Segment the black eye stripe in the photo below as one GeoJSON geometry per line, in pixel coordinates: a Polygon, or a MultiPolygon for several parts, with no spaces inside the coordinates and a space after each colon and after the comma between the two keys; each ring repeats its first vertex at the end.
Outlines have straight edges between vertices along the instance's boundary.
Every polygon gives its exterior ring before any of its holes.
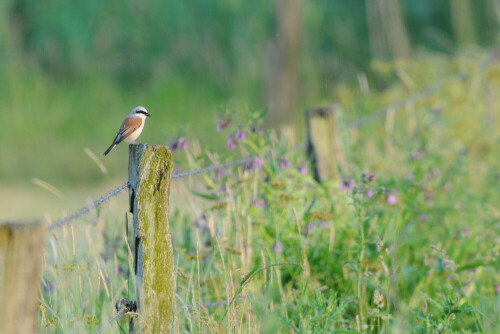
{"type": "Polygon", "coordinates": [[[147,115],[148,113],[146,111],[140,110],[135,112],[137,113],[147,115]]]}

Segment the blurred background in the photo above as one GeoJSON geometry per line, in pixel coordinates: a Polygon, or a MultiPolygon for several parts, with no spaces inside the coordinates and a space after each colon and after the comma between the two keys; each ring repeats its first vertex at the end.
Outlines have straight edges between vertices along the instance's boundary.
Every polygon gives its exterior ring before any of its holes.
{"type": "MultiPolygon", "coordinates": [[[[215,131],[217,119],[229,113],[241,114],[267,110],[266,126],[270,128],[286,125],[299,129],[305,108],[337,100],[343,87],[361,87],[382,90],[398,77],[374,75],[374,68],[381,62],[403,61],[424,54],[452,55],[465,50],[494,47],[499,42],[500,0],[272,0],[237,1],[233,0],[175,1],[143,0],[94,0],[78,1],[56,0],[1,0],[0,5],[0,209],[1,217],[40,214],[52,206],[59,209],[87,196],[94,197],[111,185],[115,186],[127,178],[127,145],[121,145],[104,159],[101,154],[110,144],[124,116],[136,105],[144,105],[153,115],[139,141],[166,145],[179,136],[202,141],[210,150],[223,149],[227,137],[215,131]],[[33,177],[48,183],[62,193],[51,193],[33,183],[33,177]],[[102,162],[108,172],[103,172],[91,158],[93,152],[102,162]]],[[[428,74],[429,83],[440,79],[428,74]]]]}

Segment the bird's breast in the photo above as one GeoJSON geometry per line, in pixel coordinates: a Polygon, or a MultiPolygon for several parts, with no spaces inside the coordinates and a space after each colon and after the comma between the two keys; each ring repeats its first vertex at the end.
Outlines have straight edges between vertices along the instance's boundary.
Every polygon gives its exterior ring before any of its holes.
{"type": "Polygon", "coordinates": [[[135,141],[140,135],[143,129],[145,121],[144,123],[144,120],[139,128],[138,128],[133,132],[126,138],[125,137],[125,142],[130,143],[135,141]]]}

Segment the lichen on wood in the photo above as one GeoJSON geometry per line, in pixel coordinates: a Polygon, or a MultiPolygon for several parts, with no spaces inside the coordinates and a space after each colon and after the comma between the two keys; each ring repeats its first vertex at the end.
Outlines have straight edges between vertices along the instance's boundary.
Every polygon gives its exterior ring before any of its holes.
{"type": "Polygon", "coordinates": [[[171,152],[167,147],[141,144],[132,144],[130,148],[129,175],[131,201],[131,210],[134,215],[135,261],[136,281],[138,285],[139,309],[141,316],[140,326],[143,332],[149,332],[148,328],[155,332],[167,333],[171,322],[175,306],[175,284],[173,251],[169,225],[169,208],[170,182],[173,165],[171,152]]]}

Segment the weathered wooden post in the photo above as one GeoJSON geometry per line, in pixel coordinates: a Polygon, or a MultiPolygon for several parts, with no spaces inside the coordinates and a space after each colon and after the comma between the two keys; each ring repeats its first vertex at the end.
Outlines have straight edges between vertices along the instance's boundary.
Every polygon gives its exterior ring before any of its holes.
{"type": "Polygon", "coordinates": [[[342,143],[336,118],[336,114],[338,106],[335,104],[306,110],[307,132],[308,141],[307,148],[307,153],[312,165],[315,179],[320,182],[335,180],[339,178],[339,171],[346,173],[346,165],[342,147],[342,143]]]}
{"type": "Polygon", "coordinates": [[[134,261],[140,324],[141,332],[146,333],[154,332],[167,333],[174,316],[175,300],[175,290],[174,261],[171,237],[169,226],[169,207],[170,184],[173,162],[170,150],[164,146],[140,144],[131,144],[129,150],[130,210],[133,214],[134,238],[134,261]]]}
{"type": "Polygon", "coordinates": [[[0,334],[29,334],[38,332],[36,323],[38,306],[38,297],[43,254],[45,229],[42,221],[27,223],[0,223],[0,334]]]}

